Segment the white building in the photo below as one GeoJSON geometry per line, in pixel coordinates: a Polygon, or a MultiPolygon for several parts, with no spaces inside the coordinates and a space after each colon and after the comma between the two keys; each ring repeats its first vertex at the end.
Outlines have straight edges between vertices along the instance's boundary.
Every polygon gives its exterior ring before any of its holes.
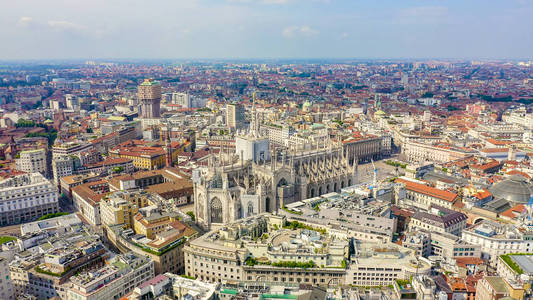
{"type": "Polygon", "coordinates": [[[69,109],[75,110],[79,110],[80,106],[79,105],[79,100],[77,96],[71,94],[67,94],[66,96],[65,94],[66,106],[69,109]]]}
{"type": "Polygon", "coordinates": [[[64,156],[73,154],[77,154],[81,152],[88,151],[94,147],[91,143],[83,143],[69,142],[67,143],[57,144],[53,146],[52,151],[52,155],[54,158],[60,156],[64,156]]]}
{"type": "Polygon", "coordinates": [[[409,162],[416,162],[420,163],[431,162],[444,163],[468,157],[478,153],[472,150],[455,148],[448,146],[437,144],[428,144],[411,141],[403,143],[401,151],[406,157],[409,162]]]}
{"type": "Polygon", "coordinates": [[[190,108],[192,107],[191,96],[186,93],[172,93],[172,103],[175,104],[181,105],[184,108],[190,108]]]}
{"type": "Polygon", "coordinates": [[[198,280],[188,279],[181,276],[170,273],[164,273],[166,274],[161,274],[145,282],[141,285],[135,288],[133,293],[129,299],[145,299],[150,293],[155,297],[161,296],[166,293],[167,296],[185,299],[208,300],[216,298],[216,290],[217,284],[208,283],[198,280]]]}
{"type": "Polygon", "coordinates": [[[38,172],[47,177],[48,173],[47,154],[47,149],[36,149],[34,150],[20,151],[20,158],[16,159],[16,166],[17,170],[23,171],[29,173],[34,173],[38,172]]]}
{"type": "Polygon", "coordinates": [[[242,159],[245,161],[250,160],[256,162],[262,162],[270,160],[269,140],[264,138],[256,137],[245,136],[243,137],[237,137],[235,142],[236,150],[236,154],[240,156],[242,155],[242,159]]]}
{"type": "Polygon", "coordinates": [[[516,253],[531,253],[533,250],[533,241],[530,236],[526,236],[512,225],[504,225],[491,221],[485,220],[473,226],[462,231],[462,239],[468,243],[481,246],[482,259],[489,259],[492,264],[496,263],[499,256],[503,254],[516,253]]]}
{"type": "Polygon", "coordinates": [[[287,145],[289,139],[294,133],[294,129],[287,125],[268,124],[262,126],[261,129],[264,135],[268,137],[270,142],[275,144],[282,145],[287,145]]]}
{"type": "Polygon", "coordinates": [[[50,213],[55,213],[59,211],[58,193],[57,188],[40,173],[27,174],[19,175],[0,181],[0,225],[5,225],[31,221],[44,215],[50,213]]]}
{"type": "Polygon", "coordinates": [[[62,177],[69,176],[74,174],[75,166],[75,160],[77,160],[77,157],[71,156],[60,156],[52,158],[52,167],[54,182],[58,186],[62,177]]]}

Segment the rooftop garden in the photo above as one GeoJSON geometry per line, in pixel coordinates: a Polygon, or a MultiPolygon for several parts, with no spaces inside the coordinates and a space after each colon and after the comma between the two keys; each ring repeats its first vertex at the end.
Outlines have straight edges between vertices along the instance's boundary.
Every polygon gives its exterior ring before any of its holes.
{"type": "Polygon", "coordinates": [[[67,212],[56,212],[58,213],[53,213],[47,214],[42,216],[38,219],[39,221],[49,219],[66,215],[71,214],[67,212]]]}
{"type": "Polygon", "coordinates": [[[302,215],[302,212],[298,211],[296,211],[289,209],[285,206],[283,204],[282,209],[283,210],[289,213],[298,215],[302,215]]]}
{"type": "Polygon", "coordinates": [[[35,271],[39,273],[48,275],[56,277],[61,277],[65,274],[71,270],[71,268],[70,267],[66,269],[63,272],[59,273],[54,272],[44,269],[43,270],[40,266],[36,266],[34,269],[35,271]]]}
{"type": "Polygon", "coordinates": [[[300,222],[296,221],[289,222],[287,221],[283,226],[283,228],[295,230],[298,229],[304,229],[316,231],[322,234],[326,234],[326,230],[322,228],[315,228],[300,222]]]}
{"type": "Polygon", "coordinates": [[[16,240],[16,238],[11,236],[0,236],[0,245],[6,243],[10,241],[16,240]]]}
{"type": "Polygon", "coordinates": [[[248,257],[245,261],[246,266],[265,265],[270,265],[275,267],[292,268],[301,268],[305,269],[309,268],[313,268],[317,267],[316,263],[313,261],[304,262],[290,261],[283,261],[275,262],[265,261],[261,261],[257,259],[252,257],[248,257]]]}
{"type": "Polygon", "coordinates": [[[187,239],[186,238],[182,238],[177,242],[168,246],[162,250],[160,251],[155,250],[147,246],[136,243],[133,243],[133,244],[141,249],[146,252],[155,255],[160,256],[168,252],[185,243],[187,239]]]}
{"type": "Polygon", "coordinates": [[[510,268],[519,275],[523,274],[524,272],[517,263],[512,260],[512,256],[527,255],[532,255],[533,257],[533,253],[513,253],[509,254],[505,254],[500,256],[500,257],[508,266],[510,268]]]}

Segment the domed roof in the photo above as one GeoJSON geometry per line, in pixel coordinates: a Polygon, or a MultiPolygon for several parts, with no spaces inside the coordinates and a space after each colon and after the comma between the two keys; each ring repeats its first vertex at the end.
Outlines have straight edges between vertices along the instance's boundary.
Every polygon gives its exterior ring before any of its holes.
{"type": "Polygon", "coordinates": [[[494,198],[504,199],[511,202],[516,203],[521,203],[523,204],[528,203],[533,193],[533,188],[526,178],[522,176],[518,175],[514,175],[496,184],[488,190],[493,194],[494,198]]]}

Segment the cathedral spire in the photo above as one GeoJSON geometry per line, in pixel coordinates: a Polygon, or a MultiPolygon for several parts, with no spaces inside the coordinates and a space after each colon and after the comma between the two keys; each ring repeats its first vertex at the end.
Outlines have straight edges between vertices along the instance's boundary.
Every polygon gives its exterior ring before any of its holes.
{"type": "Polygon", "coordinates": [[[173,162],[172,159],[172,150],[170,136],[170,127],[167,127],[166,133],[165,136],[165,143],[166,161],[166,167],[172,167],[173,162]]]}
{"type": "Polygon", "coordinates": [[[259,137],[259,126],[257,121],[256,102],[256,93],[254,90],[252,97],[252,109],[251,114],[250,131],[250,135],[254,137],[259,137]]]}

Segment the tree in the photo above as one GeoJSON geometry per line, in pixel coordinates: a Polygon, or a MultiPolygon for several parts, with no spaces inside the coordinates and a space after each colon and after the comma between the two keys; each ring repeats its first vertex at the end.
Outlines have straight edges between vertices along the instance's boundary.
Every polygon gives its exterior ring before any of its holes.
{"type": "Polygon", "coordinates": [[[114,167],[113,170],[114,173],[119,173],[123,171],[124,171],[124,167],[120,166],[116,167],[114,167]]]}
{"type": "Polygon", "coordinates": [[[191,220],[194,221],[195,221],[195,216],[193,211],[187,211],[186,214],[191,217],[191,220]]]}

